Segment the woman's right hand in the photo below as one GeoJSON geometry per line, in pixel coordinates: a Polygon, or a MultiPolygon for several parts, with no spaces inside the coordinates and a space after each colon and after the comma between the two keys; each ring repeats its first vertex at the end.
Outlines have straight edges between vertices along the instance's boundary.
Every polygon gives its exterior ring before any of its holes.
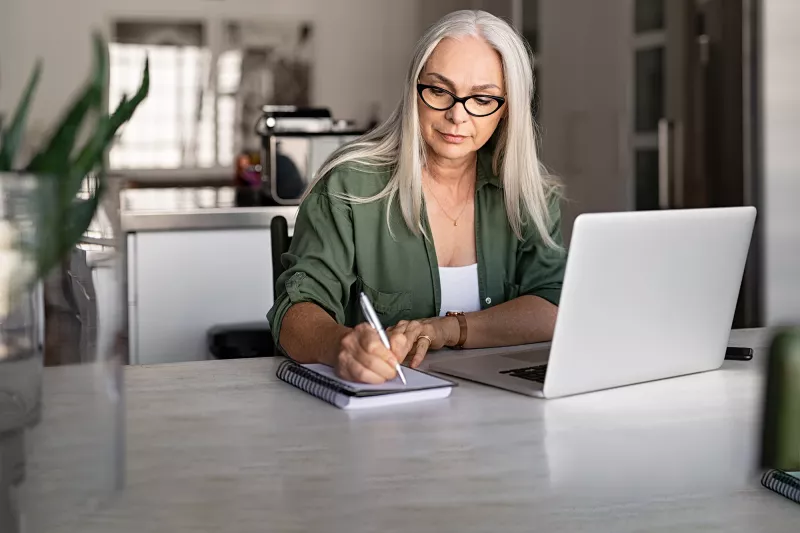
{"type": "Polygon", "coordinates": [[[345,380],[373,384],[379,384],[397,377],[396,365],[402,362],[408,354],[410,347],[405,335],[399,334],[390,335],[389,339],[392,350],[385,348],[376,331],[369,324],[363,323],[351,330],[342,338],[334,366],[336,374],[345,380]]]}

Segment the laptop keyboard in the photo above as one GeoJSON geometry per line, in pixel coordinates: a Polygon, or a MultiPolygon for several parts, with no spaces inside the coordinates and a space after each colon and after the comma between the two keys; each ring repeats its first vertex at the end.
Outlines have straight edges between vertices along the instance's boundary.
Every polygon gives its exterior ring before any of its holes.
{"type": "Polygon", "coordinates": [[[541,383],[544,383],[547,369],[547,365],[546,364],[540,365],[509,370],[500,371],[500,373],[519,378],[541,383]]]}

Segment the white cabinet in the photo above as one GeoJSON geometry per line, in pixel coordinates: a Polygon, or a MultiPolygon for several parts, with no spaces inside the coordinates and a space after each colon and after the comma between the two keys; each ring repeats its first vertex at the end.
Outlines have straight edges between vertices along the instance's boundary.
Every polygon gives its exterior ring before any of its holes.
{"type": "Polygon", "coordinates": [[[128,270],[128,320],[131,364],[150,364],[200,360],[207,359],[206,332],[212,326],[225,323],[264,321],[273,301],[273,285],[269,228],[236,228],[228,229],[141,232],[129,234],[127,240],[128,270]]]}

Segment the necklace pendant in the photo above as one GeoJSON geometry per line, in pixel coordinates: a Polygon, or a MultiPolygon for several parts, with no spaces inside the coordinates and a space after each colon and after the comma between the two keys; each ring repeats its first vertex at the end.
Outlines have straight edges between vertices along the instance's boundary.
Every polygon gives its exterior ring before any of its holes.
{"type": "Polygon", "coordinates": [[[457,220],[455,220],[453,225],[456,226],[458,225],[457,220]]]}

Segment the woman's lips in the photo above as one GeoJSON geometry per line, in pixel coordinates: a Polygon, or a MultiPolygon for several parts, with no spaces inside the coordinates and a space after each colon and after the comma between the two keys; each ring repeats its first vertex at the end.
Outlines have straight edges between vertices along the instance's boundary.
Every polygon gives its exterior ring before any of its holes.
{"type": "Polygon", "coordinates": [[[447,134],[442,132],[438,132],[444,140],[446,142],[454,144],[458,144],[462,143],[466,140],[467,136],[447,134]]]}

